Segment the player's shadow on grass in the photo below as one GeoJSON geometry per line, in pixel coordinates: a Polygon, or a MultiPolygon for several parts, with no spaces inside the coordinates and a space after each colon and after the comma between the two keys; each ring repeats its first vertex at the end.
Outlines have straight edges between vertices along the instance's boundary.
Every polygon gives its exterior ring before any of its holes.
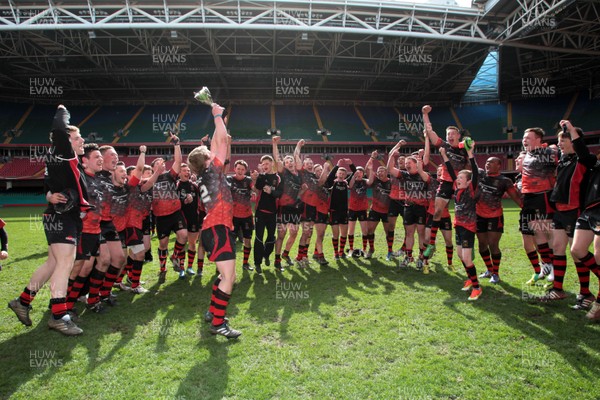
{"type": "MultiPolygon", "coordinates": [[[[166,313],[162,319],[156,323],[158,330],[158,337],[155,348],[155,352],[160,353],[169,351],[169,347],[166,340],[178,337],[186,334],[183,328],[191,319],[193,322],[193,326],[202,327],[206,325],[204,321],[204,314],[209,308],[212,289],[212,284],[217,275],[212,275],[209,277],[202,277],[207,283],[201,282],[198,276],[191,279],[179,280],[164,287],[164,297],[171,300],[162,308],[166,309],[166,313]]],[[[228,313],[235,313],[235,306],[229,306],[228,313]]]]}
{"type": "MultiPolygon", "coordinates": [[[[505,284],[500,287],[511,295],[504,307],[500,308],[488,303],[477,304],[476,307],[485,307],[486,310],[495,312],[506,324],[520,330],[529,336],[540,342],[540,348],[547,347],[559,354],[576,370],[594,380],[600,373],[600,357],[593,358],[586,350],[598,343],[599,327],[586,319],[584,312],[572,310],[569,303],[573,302],[575,296],[570,296],[569,299],[547,303],[542,303],[535,299],[526,299],[527,288],[515,287],[505,284]]],[[[499,289],[493,289],[492,294],[499,289]]]]}
{"type": "Polygon", "coordinates": [[[347,260],[331,261],[330,266],[320,266],[313,262],[309,268],[290,267],[284,273],[276,272],[271,268],[264,268],[262,276],[254,276],[252,281],[255,298],[250,301],[248,312],[255,320],[279,323],[279,332],[283,340],[289,336],[289,322],[294,313],[301,313],[312,312],[320,318],[327,320],[333,316],[322,310],[337,303],[340,297],[357,302],[361,300],[352,295],[351,291],[359,291],[369,294],[382,293],[386,294],[394,290],[394,275],[390,267],[371,260],[364,260],[358,263],[347,260]]]}
{"type": "Polygon", "coordinates": [[[46,386],[46,383],[52,380],[55,374],[60,374],[63,367],[71,361],[73,349],[81,344],[77,338],[63,336],[59,333],[48,330],[47,321],[51,316],[49,311],[44,312],[42,318],[38,321],[33,320],[34,326],[30,328],[23,327],[9,310],[11,315],[10,322],[18,325],[17,332],[8,339],[0,343],[0,360],[2,360],[2,376],[0,380],[0,399],[8,399],[18,390],[24,397],[33,398],[44,397],[39,388],[46,386]],[[27,388],[27,383],[31,380],[38,380],[37,384],[32,386],[37,389],[33,392],[27,388]]]}
{"type": "Polygon", "coordinates": [[[346,285],[351,288],[374,294],[380,293],[382,285],[384,288],[384,294],[388,294],[394,290],[394,285],[390,282],[395,280],[392,267],[374,259],[351,258],[353,259],[340,259],[336,264],[338,270],[346,285]]]}
{"type": "Polygon", "coordinates": [[[442,303],[449,310],[471,320],[474,324],[478,323],[476,316],[470,315],[457,305],[468,303],[473,307],[494,314],[508,326],[521,332],[523,336],[539,342],[539,347],[525,351],[542,351],[548,349],[558,354],[578,372],[591,379],[600,374],[600,358],[591,356],[589,349],[598,341],[599,326],[586,321],[583,312],[571,310],[568,302],[575,300],[573,295],[568,299],[544,304],[537,299],[545,292],[540,288],[532,288],[528,286],[516,287],[504,281],[497,285],[489,284],[487,279],[479,279],[483,290],[482,295],[477,301],[471,302],[467,301],[468,293],[460,290],[466,277],[437,268],[439,275],[406,274],[403,283],[410,285],[436,286],[452,295],[442,303]]]}
{"type": "Polygon", "coordinates": [[[169,280],[164,284],[160,285],[156,283],[152,286],[147,286],[148,293],[141,295],[135,295],[129,292],[118,292],[118,305],[114,307],[107,307],[107,312],[102,314],[83,313],[79,325],[85,331],[81,343],[87,348],[88,356],[87,372],[91,373],[98,367],[118,356],[119,351],[127,346],[130,341],[134,340],[140,335],[149,337],[151,342],[156,342],[155,352],[168,352],[166,339],[175,334],[185,334],[185,327],[188,320],[198,318],[202,310],[197,303],[199,299],[206,299],[207,305],[210,298],[210,288],[202,287],[198,278],[193,278],[198,280],[198,284],[188,280],[169,280]],[[100,343],[104,337],[118,333],[120,337],[110,344],[110,349],[100,356],[100,343]]]}
{"type": "Polygon", "coordinates": [[[41,261],[39,262],[40,266],[41,264],[45,263],[44,256],[47,256],[47,250],[46,253],[39,253],[29,254],[29,255],[17,258],[11,259],[10,258],[4,262],[4,263],[8,265],[9,261],[12,266],[12,267],[16,267],[18,263],[24,262],[37,259],[41,261]]]}
{"type": "Polygon", "coordinates": [[[88,373],[93,373],[95,369],[112,360],[122,348],[126,347],[135,337],[152,322],[161,308],[155,301],[149,301],[154,292],[152,291],[141,296],[133,303],[133,294],[122,292],[118,294],[118,305],[113,307],[106,306],[106,311],[101,314],[96,314],[85,311],[81,314],[81,320],[78,324],[84,331],[84,336],[81,337],[81,344],[86,347],[88,361],[86,367],[88,373]],[[101,356],[100,351],[100,344],[104,338],[115,333],[120,335],[119,339],[111,342],[110,349],[101,356]]]}
{"type": "MultiPolygon", "coordinates": [[[[258,277],[255,271],[242,270],[236,270],[236,282],[233,289],[232,296],[234,303],[245,303],[248,299],[248,294],[254,283],[255,279],[263,279],[258,277]]],[[[214,278],[210,280],[211,289],[214,281],[214,278]]]]}
{"type": "Polygon", "coordinates": [[[263,269],[263,276],[254,275],[252,283],[252,287],[254,295],[254,299],[249,299],[248,314],[254,321],[264,324],[278,323],[279,327],[280,335],[284,338],[288,337],[288,325],[290,317],[294,310],[302,312],[308,311],[310,307],[310,298],[309,279],[307,275],[308,271],[294,268],[290,269],[283,273],[276,273],[271,268],[267,270],[263,269]]]}
{"type": "MultiPolygon", "coordinates": [[[[229,340],[222,337],[205,337],[211,335],[204,331],[201,335],[198,345],[194,350],[202,358],[207,360],[190,367],[186,377],[182,380],[175,395],[174,399],[221,399],[225,397],[225,390],[227,386],[230,368],[229,352],[229,348],[236,345],[236,339],[229,340]],[[208,351],[208,358],[203,354],[208,351]]],[[[250,371],[249,365],[234,365],[235,369],[244,368],[250,371]]]]}

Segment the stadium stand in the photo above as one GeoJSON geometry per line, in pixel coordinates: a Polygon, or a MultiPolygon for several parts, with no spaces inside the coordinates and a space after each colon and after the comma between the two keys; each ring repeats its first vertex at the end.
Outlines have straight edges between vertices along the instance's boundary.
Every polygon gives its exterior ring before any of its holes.
{"type": "Polygon", "coordinates": [[[199,141],[200,138],[207,134],[212,134],[214,129],[213,118],[211,112],[211,108],[204,105],[195,104],[189,106],[181,122],[182,125],[180,137],[184,142],[189,141],[199,141]],[[185,125],[185,131],[183,128],[185,125]]]}
{"type": "MultiPolygon", "coordinates": [[[[118,143],[142,143],[165,142],[166,138],[163,133],[168,130],[174,131],[178,130],[180,138],[185,142],[198,141],[206,134],[212,134],[214,127],[210,108],[202,105],[185,106],[181,105],[176,106],[172,105],[153,105],[144,107],[141,113],[132,121],[127,134],[120,139],[118,143]]],[[[243,133],[236,133],[236,135],[248,135],[248,132],[254,132],[253,128],[243,133]]],[[[264,135],[267,125],[259,131],[264,135]]],[[[244,124],[238,123],[243,129],[247,129],[244,124]]],[[[266,108],[263,106],[260,111],[264,113],[266,108]]]]}
{"type": "MultiPolygon", "coordinates": [[[[141,106],[102,106],[82,127],[81,125],[82,134],[85,138],[90,132],[96,132],[98,137],[102,137],[104,139],[103,143],[110,143],[115,139],[114,134],[120,130],[123,129],[123,136],[128,135],[128,130],[123,128],[125,128],[127,124],[139,110],[141,106]]],[[[74,118],[72,122],[77,122],[74,118]]]]}
{"type": "Polygon", "coordinates": [[[18,130],[22,128],[18,125],[20,120],[26,113],[31,106],[28,104],[0,103],[0,133],[2,136],[2,142],[8,143],[14,141],[12,129],[18,130]]]}
{"type": "MultiPolygon", "coordinates": [[[[431,115],[433,126],[441,137],[445,137],[444,128],[449,125],[457,125],[468,130],[479,143],[488,146],[476,157],[481,168],[489,156],[498,156],[502,161],[502,171],[511,171],[514,165],[508,154],[520,146],[518,142],[524,129],[531,126],[542,126],[552,141],[556,132],[555,125],[560,118],[567,117],[587,132],[598,131],[597,117],[600,113],[600,100],[591,100],[583,91],[577,96],[572,95],[543,100],[544,107],[539,107],[541,99],[529,99],[510,103],[477,105],[455,108],[435,107],[431,115]],[[501,132],[510,119],[512,109],[512,125],[518,128],[513,134],[515,141],[508,151],[502,141],[508,138],[501,132]]],[[[121,158],[129,165],[134,165],[137,158],[129,153],[128,145],[135,146],[144,143],[164,144],[163,128],[172,127],[179,122],[181,127],[181,138],[188,149],[207,133],[212,133],[213,125],[210,108],[200,104],[186,105],[115,106],[69,106],[73,124],[81,125],[82,135],[89,142],[88,134],[95,132],[100,139],[94,140],[100,144],[115,142],[121,158]],[[124,128],[123,136],[116,140],[112,134],[124,128]]],[[[415,143],[421,137],[410,136],[410,132],[422,129],[421,107],[316,106],[322,126],[334,132],[328,139],[335,160],[348,157],[353,159],[356,165],[365,165],[369,155],[350,154],[353,150],[345,149],[342,142],[361,142],[372,147],[377,144],[363,132],[365,124],[379,133],[378,140],[388,149],[399,137],[390,135],[393,131],[415,143]]],[[[230,129],[234,137],[233,146],[242,146],[253,142],[263,147],[251,146],[242,154],[233,153],[231,160],[245,159],[254,170],[270,138],[264,133],[267,128],[273,126],[282,131],[284,140],[288,140],[286,152],[291,151],[296,140],[304,138],[311,144],[323,142],[323,138],[314,132],[319,125],[312,105],[235,105],[231,110],[230,129]]],[[[17,137],[3,137],[3,142],[8,145],[3,154],[10,159],[0,166],[0,179],[37,181],[42,178],[44,166],[41,160],[31,158],[32,149],[29,145],[48,144],[48,130],[55,111],[55,105],[39,105],[4,103],[0,108],[0,125],[4,131],[17,128],[23,132],[17,137]]],[[[323,163],[322,154],[308,154],[318,163],[323,163]]],[[[589,143],[591,151],[597,150],[597,141],[591,139],[589,143]]],[[[439,155],[434,150],[431,161],[439,163],[439,155]]],[[[149,154],[148,163],[157,157],[149,154]]],[[[308,147],[303,154],[311,151],[308,147]]],[[[324,152],[330,152],[326,146],[324,152]]]]}
{"type": "Polygon", "coordinates": [[[366,128],[360,118],[356,111],[353,107],[343,106],[318,106],[317,108],[323,127],[331,131],[332,135],[328,139],[331,141],[370,141],[369,136],[365,136],[364,131],[366,128]]]}
{"type": "MultiPolygon", "coordinates": [[[[37,161],[30,161],[29,158],[24,158],[16,157],[0,168],[0,179],[41,179],[44,171],[44,163],[37,161]]],[[[247,162],[251,170],[256,169],[260,161],[262,154],[236,154],[231,156],[231,165],[241,159],[247,162]]],[[[335,164],[339,158],[351,158],[356,166],[365,166],[370,156],[369,154],[335,154],[333,160],[335,164]]],[[[502,160],[502,170],[507,170],[507,158],[505,153],[494,153],[490,154],[476,154],[478,164],[482,169],[488,157],[495,156],[502,160]]],[[[124,156],[119,148],[119,160],[125,162],[126,165],[135,165],[138,156],[124,156]]],[[[305,153],[304,155],[312,158],[315,163],[323,164],[322,154],[305,153]]],[[[435,151],[431,158],[432,162],[438,164],[442,161],[438,153],[435,151]]],[[[146,158],[147,165],[159,156],[151,155],[146,158]]],[[[167,156],[167,168],[172,167],[172,156],[167,156]]],[[[592,151],[597,148],[591,147],[592,151]]]]}
{"type": "MultiPolygon", "coordinates": [[[[421,110],[420,108],[397,107],[396,109],[398,113],[398,130],[399,136],[405,140],[408,138],[412,141],[421,141],[422,133],[424,127],[421,110]]],[[[442,129],[440,123],[443,111],[444,109],[440,108],[435,110],[435,117],[432,116],[434,129],[442,129]]]]}
{"type": "Polygon", "coordinates": [[[256,170],[262,156],[263,155],[232,155],[231,160],[231,164],[230,171],[233,171],[233,166],[235,162],[239,160],[243,160],[248,164],[250,172],[251,171],[256,170]]]}
{"type": "MultiPolygon", "coordinates": [[[[453,114],[451,108],[447,107],[437,107],[432,110],[430,117],[434,129],[438,133],[440,133],[445,136],[445,128],[448,126],[458,126],[462,125],[453,114]]],[[[421,113],[421,107],[412,111],[417,113],[421,113]]]]}
{"type": "Polygon", "coordinates": [[[461,107],[453,108],[463,129],[465,129],[477,140],[490,140],[507,139],[503,134],[503,127],[507,126],[507,110],[505,104],[488,104],[468,107],[461,107]]]}
{"type": "Polygon", "coordinates": [[[350,155],[335,155],[334,162],[335,163],[338,159],[343,158],[350,158],[355,166],[360,166],[364,167],[368,161],[370,157],[369,153],[365,155],[349,154],[350,155]]]}
{"type": "MultiPolygon", "coordinates": [[[[166,141],[166,139],[163,133],[168,130],[175,130],[179,125],[180,121],[184,115],[183,111],[186,110],[185,106],[163,105],[151,105],[144,108],[131,123],[127,135],[122,137],[118,143],[141,143],[166,141]]],[[[181,124],[181,133],[187,133],[187,130],[182,130],[188,126],[181,124]]]]}
{"type": "MultiPolygon", "coordinates": [[[[422,132],[424,128],[421,107],[401,107],[397,109],[400,113],[399,128],[399,132],[401,136],[410,138],[414,141],[420,141],[422,136],[422,132]]],[[[432,111],[430,117],[433,128],[441,137],[445,137],[445,127],[458,124],[448,107],[435,107],[432,111]]]]}
{"type": "MultiPolygon", "coordinates": [[[[53,118],[56,112],[57,105],[35,105],[33,109],[24,121],[21,127],[22,134],[11,141],[12,144],[46,144],[49,140],[49,134],[53,118]]],[[[96,107],[90,106],[67,106],[71,115],[71,123],[78,126],[96,107]]],[[[89,132],[82,127],[82,136],[86,137],[89,132]]]]}
{"type": "Polygon", "coordinates": [[[56,107],[47,105],[35,105],[33,109],[26,119],[21,127],[22,133],[20,136],[14,138],[11,142],[13,144],[28,143],[26,144],[39,143],[48,143],[49,139],[49,134],[53,118],[56,111],[56,107]]]}
{"type": "Polygon", "coordinates": [[[276,128],[282,131],[283,137],[287,139],[296,139],[307,138],[315,135],[315,131],[318,126],[313,110],[311,106],[297,105],[278,105],[274,107],[275,111],[275,116],[276,128]]]}
{"type": "MultiPolygon", "coordinates": [[[[368,126],[379,134],[379,141],[394,140],[388,137],[394,132],[399,132],[400,127],[399,124],[399,115],[393,108],[389,107],[360,106],[358,109],[368,126]]],[[[369,138],[363,138],[364,140],[369,138]]]]}
{"type": "Polygon", "coordinates": [[[520,136],[523,131],[527,128],[534,127],[542,127],[548,135],[552,136],[556,133],[558,121],[563,118],[568,109],[569,103],[571,99],[570,95],[566,97],[549,98],[531,99],[512,102],[512,125],[517,127],[520,136]]]}
{"type": "Polygon", "coordinates": [[[31,160],[29,158],[15,157],[0,169],[0,179],[28,178],[35,177],[41,177],[45,167],[44,162],[31,160]]]}
{"type": "Polygon", "coordinates": [[[600,99],[590,100],[587,93],[579,93],[569,118],[575,125],[580,127],[585,131],[600,129],[600,122],[599,118],[600,114],[600,99]]]}
{"type": "MultiPolygon", "coordinates": [[[[315,134],[317,128],[324,127],[333,133],[327,140],[334,142],[344,141],[374,143],[365,133],[365,125],[378,132],[377,141],[394,141],[402,137],[415,141],[420,140],[423,124],[420,107],[330,106],[315,106],[322,125],[317,120],[313,106],[305,105],[236,105],[231,108],[229,127],[235,139],[249,140],[254,139],[268,140],[265,131],[273,126],[282,131],[284,139],[322,141],[321,137],[315,134]]],[[[517,127],[514,137],[520,136],[526,127],[541,126],[551,136],[555,135],[557,121],[566,116],[587,131],[598,130],[597,116],[600,111],[600,100],[589,100],[586,93],[581,93],[578,97],[568,96],[543,100],[544,107],[539,107],[540,99],[529,99],[509,103],[486,104],[453,108],[445,107],[435,107],[431,115],[434,130],[442,137],[446,126],[453,125],[468,130],[475,139],[481,141],[506,140],[507,136],[502,130],[509,125],[512,109],[512,125],[517,127]]],[[[94,140],[103,143],[165,143],[164,131],[169,128],[180,127],[180,136],[184,142],[197,141],[206,134],[210,134],[214,128],[209,107],[199,104],[188,105],[108,106],[69,106],[72,123],[81,127],[82,135],[85,139],[92,133],[103,140],[94,140]],[[123,130],[122,137],[115,138],[114,133],[123,130]]],[[[3,133],[3,142],[13,144],[48,144],[48,132],[56,107],[52,105],[34,105],[29,113],[30,104],[0,104],[0,127],[3,133]],[[16,128],[22,132],[19,136],[9,138],[7,132],[16,128]]]]}
{"type": "MultiPolygon", "coordinates": [[[[93,117],[96,112],[100,110],[100,107],[96,106],[83,106],[79,105],[75,106],[71,105],[66,105],[71,115],[71,123],[79,127],[83,130],[82,134],[86,137],[89,131],[85,129],[87,121],[93,117]]],[[[54,108],[54,112],[57,110],[54,108]]]]}
{"type": "Polygon", "coordinates": [[[229,118],[228,127],[233,134],[238,139],[246,139],[265,138],[266,132],[271,126],[270,106],[238,105],[232,107],[229,118]]]}

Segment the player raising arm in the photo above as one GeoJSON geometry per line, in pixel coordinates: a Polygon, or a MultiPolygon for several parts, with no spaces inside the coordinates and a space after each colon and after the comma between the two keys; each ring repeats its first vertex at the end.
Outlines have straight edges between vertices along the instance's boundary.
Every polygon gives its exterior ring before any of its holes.
{"type": "MultiPolygon", "coordinates": [[[[453,125],[446,128],[446,141],[443,140],[433,131],[429,116],[432,107],[426,104],[422,109],[426,132],[432,145],[440,148],[444,148],[450,163],[455,171],[459,171],[470,168],[467,153],[465,149],[459,147],[461,136],[459,129],[453,125]]],[[[435,199],[435,208],[428,247],[423,254],[427,258],[431,257],[435,248],[436,237],[443,211],[452,197],[454,192],[452,180],[445,165],[444,164],[441,179],[435,199]]]]}
{"type": "Polygon", "coordinates": [[[225,318],[227,306],[230,301],[234,282],[236,278],[235,267],[235,239],[233,233],[233,198],[224,174],[224,162],[227,156],[228,141],[226,128],[222,116],[224,108],[213,102],[212,109],[215,125],[215,130],[211,143],[211,151],[205,146],[196,147],[188,156],[188,164],[193,172],[198,175],[201,200],[205,206],[206,214],[203,223],[201,235],[202,244],[210,260],[215,262],[219,275],[213,284],[213,289],[210,308],[205,315],[205,320],[211,323],[210,333],[219,334],[229,338],[237,338],[242,332],[230,328],[225,318]]]}
{"type": "Polygon", "coordinates": [[[454,222],[456,239],[457,253],[465,268],[468,278],[465,282],[462,289],[464,291],[472,290],[468,300],[471,301],[477,300],[481,295],[482,291],[478,281],[476,269],[473,260],[473,252],[476,229],[476,206],[478,191],[478,168],[473,154],[474,142],[472,146],[468,151],[469,160],[471,165],[471,171],[467,170],[462,170],[455,175],[453,167],[450,162],[445,148],[439,149],[447,169],[449,176],[456,181],[455,204],[455,220],[454,222]]]}

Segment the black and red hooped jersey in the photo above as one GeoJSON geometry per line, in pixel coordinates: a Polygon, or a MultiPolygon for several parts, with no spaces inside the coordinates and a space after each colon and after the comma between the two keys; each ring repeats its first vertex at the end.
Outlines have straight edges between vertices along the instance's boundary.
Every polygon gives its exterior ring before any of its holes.
{"type": "Polygon", "coordinates": [[[317,196],[318,202],[316,207],[318,212],[323,214],[327,214],[329,211],[329,198],[330,192],[329,188],[327,188],[323,186],[319,186],[317,192],[317,196]]]}
{"type": "MultiPolygon", "coordinates": [[[[439,138],[438,142],[435,145],[438,147],[444,147],[446,151],[446,154],[456,174],[462,170],[466,169],[470,169],[469,159],[467,151],[458,147],[453,147],[447,142],[439,138]]],[[[442,173],[441,180],[448,182],[452,182],[452,179],[445,165],[442,163],[442,173]]]]}
{"type": "Polygon", "coordinates": [[[150,196],[151,189],[145,192],[140,191],[142,183],[137,178],[133,177],[130,180],[130,191],[128,209],[127,227],[135,227],[142,230],[144,220],[150,211],[152,199],[150,196]],[[137,186],[133,184],[137,182],[137,186]]]}
{"type": "Polygon", "coordinates": [[[298,199],[298,195],[301,189],[302,183],[302,179],[298,173],[295,174],[284,168],[282,175],[281,173],[282,181],[282,194],[279,200],[279,206],[293,206],[297,203],[298,199]]]}
{"type": "Polygon", "coordinates": [[[430,193],[429,190],[429,182],[425,182],[418,173],[414,174],[410,174],[408,171],[400,170],[397,178],[403,190],[406,203],[424,206],[428,205],[430,193]]]}
{"type": "Polygon", "coordinates": [[[241,179],[238,179],[235,175],[227,176],[227,180],[230,185],[234,206],[233,210],[235,218],[246,218],[252,216],[252,207],[251,203],[252,193],[252,178],[245,176],[241,179]]]}
{"type": "Polygon", "coordinates": [[[206,168],[200,176],[197,183],[200,190],[200,198],[204,206],[206,214],[203,221],[202,229],[204,230],[219,225],[224,225],[233,231],[233,200],[230,188],[224,173],[224,166],[220,159],[214,158],[211,162],[208,168],[206,168]]]}
{"type": "Polygon", "coordinates": [[[308,205],[312,206],[317,207],[318,203],[318,193],[319,187],[318,183],[319,179],[315,174],[304,169],[299,170],[299,174],[302,180],[302,184],[306,184],[309,188],[302,194],[301,200],[308,205]]]}
{"type": "MultiPolygon", "coordinates": [[[[391,184],[390,197],[391,199],[396,200],[402,201],[405,200],[406,196],[402,183],[399,179],[392,174],[390,177],[391,184]]],[[[399,170],[402,171],[404,170],[399,170]]]]}
{"type": "Polygon", "coordinates": [[[387,214],[389,210],[390,199],[389,195],[391,187],[391,183],[389,179],[385,181],[383,181],[376,177],[373,182],[371,186],[373,192],[371,209],[379,213],[387,214]]]}
{"type": "Polygon", "coordinates": [[[476,232],[476,225],[477,217],[476,213],[477,193],[477,188],[471,183],[468,188],[462,189],[458,189],[455,193],[455,217],[454,226],[460,226],[472,232],[476,232]]]}
{"type": "Polygon", "coordinates": [[[484,169],[479,169],[479,180],[478,184],[479,196],[476,207],[476,212],[478,216],[485,218],[491,218],[503,216],[502,198],[506,192],[510,192],[515,191],[513,183],[509,178],[499,174],[497,175],[487,175],[484,169]]]}
{"type": "Polygon", "coordinates": [[[180,196],[177,187],[177,180],[178,176],[172,168],[171,170],[160,175],[159,176],[153,187],[153,198],[152,209],[155,216],[164,216],[169,215],[181,209],[180,196]]]}
{"type": "Polygon", "coordinates": [[[368,188],[367,184],[367,180],[363,178],[360,180],[356,179],[352,188],[350,188],[350,194],[348,206],[348,209],[352,211],[364,211],[368,210],[369,202],[367,190],[368,188]]]}
{"type": "Polygon", "coordinates": [[[95,174],[102,188],[101,216],[101,221],[108,221],[112,220],[111,213],[111,203],[115,190],[115,186],[112,180],[112,173],[109,171],[103,170],[95,174]]]}
{"type": "Polygon", "coordinates": [[[86,215],[83,220],[83,228],[82,232],[92,234],[98,234],[101,232],[100,223],[102,215],[103,199],[103,186],[100,180],[96,174],[91,174],[85,173],[88,196],[88,201],[90,205],[94,206],[86,215]]]}
{"type": "Polygon", "coordinates": [[[121,186],[114,186],[114,190],[111,201],[111,214],[113,223],[117,231],[119,232],[125,229],[133,209],[130,201],[137,193],[139,196],[139,179],[134,176],[129,179],[125,185],[121,186]]]}
{"type": "Polygon", "coordinates": [[[523,160],[522,167],[522,194],[547,192],[552,190],[556,180],[555,175],[558,162],[558,153],[556,149],[545,147],[541,147],[527,153],[523,160]]]}
{"type": "MultiPolygon", "coordinates": [[[[433,215],[435,212],[435,196],[437,192],[440,182],[435,176],[431,176],[429,181],[428,192],[429,192],[428,197],[429,199],[427,209],[427,213],[433,215]]],[[[450,214],[448,208],[448,203],[447,203],[443,210],[441,218],[450,218],[450,214]]]]}

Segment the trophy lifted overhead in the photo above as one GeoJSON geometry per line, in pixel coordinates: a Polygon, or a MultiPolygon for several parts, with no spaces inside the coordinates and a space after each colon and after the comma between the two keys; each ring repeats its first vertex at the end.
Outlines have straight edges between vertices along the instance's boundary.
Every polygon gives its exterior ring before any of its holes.
{"type": "Polygon", "coordinates": [[[194,92],[194,98],[201,103],[210,106],[214,103],[209,89],[205,86],[203,87],[202,87],[200,91],[196,92],[194,92]]]}
{"type": "MultiPolygon", "coordinates": [[[[194,98],[201,103],[212,107],[214,103],[214,101],[211,94],[209,89],[205,86],[198,91],[199,92],[194,92],[194,98]]],[[[226,126],[228,123],[228,118],[226,115],[227,111],[225,109],[223,112],[223,119],[226,126]]]]}

